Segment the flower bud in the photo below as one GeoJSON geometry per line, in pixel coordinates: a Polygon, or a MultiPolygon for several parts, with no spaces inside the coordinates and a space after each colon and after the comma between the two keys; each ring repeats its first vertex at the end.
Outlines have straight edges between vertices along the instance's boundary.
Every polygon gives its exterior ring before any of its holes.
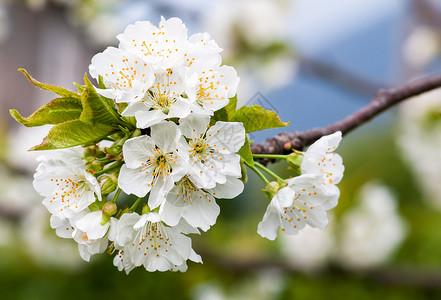
{"type": "Polygon", "coordinates": [[[118,156],[122,151],[122,145],[115,144],[110,147],[108,147],[104,148],[104,152],[112,156],[118,156]]]}
{"type": "Polygon", "coordinates": [[[102,210],[102,216],[101,225],[103,225],[107,223],[110,219],[117,211],[117,205],[114,203],[110,202],[106,202],[103,207],[102,210]]]}
{"type": "Polygon", "coordinates": [[[279,188],[279,183],[275,181],[270,182],[266,187],[265,190],[273,194],[276,194],[278,192],[279,188]]]}
{"type": "Polygon", "coordinates": [[[106,195],[112,192],[117,188],[118,184],[118,178],[116,175],[116,173],[111,173],[109,174],[105,174],[99,177],[98,181],[101,189],[101,193],[106,195]]]}
{"type": "Polygon", "coordinates": [[[102,170],[103,166],[103,164],[96,161],[92,161],[85,164],[87,170],[99,171],[102,170]]]}
{"type": "Polygon", "coordinates": [[[303,154],[300,152],[297,151],[292,153],[287,157],[287,162],[289,166],[289,169],[294,170],[296,173],[301,174],[301,166],[303,159],[303,154]]]}
{"type": "Polygon", "coordinates": [[[96,149],[95,147],[89,147],[85,148],[83,157],[87,160],[87,159],[95,157],[96,149]]]}

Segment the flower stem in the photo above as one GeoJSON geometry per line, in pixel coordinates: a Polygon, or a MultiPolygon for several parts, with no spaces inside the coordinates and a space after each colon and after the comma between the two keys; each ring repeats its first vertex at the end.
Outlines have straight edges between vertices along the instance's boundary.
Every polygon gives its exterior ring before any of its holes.
{"type": "Polygon", "coordinates": [[[255,166],[256,166],[267,173],[268,174],[278,180],[282,182],[285,182],[285,180],[283,179],[275,173],[267,168],[261,164],[257,162],[255,162],[255,166]]]}
{"type": "Polygon", "coordinates": [[[125,163],[121,161],[119,161],[114,163],[109,167],[100,171],[98,171],[94,174],[96,177],[108,172],[109,172],[120,167],[125,163]]]}
{"type": "Polygon", "coordinates": [[[264,181],[265,185],[268,185],[270,183],[268,179],[254,166],[249,166],[250,170],[251,169],[264,181]]]}
{"type": "Polygon", "coordinates": [[[141,202],[143,198],[142,199],[141,197],[137,199],[134,204],[130,207],[129,212],[134,212],[138,206],[141,202]]]}
{"type": "Polygon", "coordinates": [[[121,192],[121,190],[122,189],[118,188],[111,202],[114,203],[116,203],[116,201],[119,196],[121,192]]]}
{"type": "Polygon", "coordinates": [[[253,157],[256,158],[261,158],[278,159],[287,159],[287,157],[288,155],[269,154],[253,154],[253,157]]]}

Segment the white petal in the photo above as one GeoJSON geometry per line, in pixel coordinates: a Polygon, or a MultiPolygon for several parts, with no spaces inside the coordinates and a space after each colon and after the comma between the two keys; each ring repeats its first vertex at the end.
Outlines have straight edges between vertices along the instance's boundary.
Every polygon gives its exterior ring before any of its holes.
{"type": "Polygon", "coordinates": [[[123,146],[123,153],[125,162],[128,168],[137,168],[147,161],[148,157],[154,157],[155,153],[152,152],[155,147],[155,141],[151,137],[143,135],[138,137],[132,138],[126,141],[123,146]]]}
{"type": "Polygon", "coordinates": [[[140,128],[147,128],[151,126],[155,125],[166,119],[168,117],[160,110],[148,110],[150,111],[142,110],[135,112],[135,117],[137,121],[137,127],[140,128]]]}
{"type": "Polygon", "coordinates": [[[234,153],[238,152],[243,145],[245,141],[245,130],[242,123],[236,122],[223,122],[219,121],[207,131],[207,143],[214,149],[218,150],[222,153],[234,153]]]}
{"type": "Polygon", "coordinates": [[[162,122],[151,127],[151,136],[155,142],[155,143],[162,151],[167,152],[172,152],[176,150],[176,146],[179,140],[181,135],[180,131],[178,127],[175,123],[171,122],[162,122]]]}
{"type": "Polygon", "coordinates": [[[133,226],[139,221],[140,217],[137,213],[126,213],[121,216],[121,217],[118,223],[117,228],[117,234],[115,239],[115,243],[121,247],[123,247],[131,241],[133,240],[135,233],[133,226]]]}
{"type": "Polygon", "coordinates": [[[190,105],[191,104],[186,101],[179,98],[178,98],[175,103],[173,103],[167,115],[168,118],[181,118],[185,117],[189,115],[191,111],[190,105]]]}
{"type": "Polygon", "coordinates": [[[182,119],[180,119],[179,124],[180,123],[179,127],[181,131],[184,136],[190,139],[199,138],[207,131],[207,124],[208,126],[210,120],[210,116],[205,114],[192,114],[187,117],[182,119]]]}
{"type": "Polygon", "coordinates": [[[124,164],[121,168],[118,180],[118,186],[127,194],[133,194],[139,197],[143,197],[151,190],[151,186],[153,179],[152,170],[147,174],[141,169],[130,169],[124,164]]]}
{"type": "Polygon", "coordinates": [[[56,230],[57,237],[58,236],[62,238],[72,238],[73,231],[74,229],[67,218],[61,218],[53,214],[50,218],[50,227],[56,230]]]}
{"type": "Polygon", "coordinates": [[[75,223],[75,224],[78,229],[87,233],[88,237],[93,240],[101,238],[106,234],[110,224],[106,223],[105,225],[101,225],[102,215],[102,211],[96,211],[90,213],[86,215],[75,223]]]}
{"type": "Polygon", "coordinates": [[[227,175],[227,179],[226,183],[222,184],[217,184],[211,191],[216,198],[227,199],[231,199],[236,197],[242,193],[244,188],[244,185],[242,181],[236,178],[227,175]]]}
{"type": "Polygon", "coordinates": [[[277,230],[279,226],[279,220],[278,220],[280,217],[277,211],[271,204],[267,207],[267,209],[262,220],[258,225],[258,229],[257,231],[260,236],[273,240],[277,237],[277,230]]]}

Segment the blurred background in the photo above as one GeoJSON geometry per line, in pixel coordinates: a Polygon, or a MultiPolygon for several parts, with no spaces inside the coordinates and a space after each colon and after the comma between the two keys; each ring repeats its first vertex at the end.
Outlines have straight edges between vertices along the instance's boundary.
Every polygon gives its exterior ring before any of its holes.
{"type": "MultiPolygon", "coordinates": [[[[208,31],[223,49],[224,63],[235,66],[241,79],[238,97],[240,105],[258,104],[278,112],[282,120],[292,122],[287,129],[253,133],[252,138],[257,142],[284,130],[302,130],[328,125],[366,105],[379,88],[397,87],[412,79],[441,70],[441,3],[436,0],[343,0],[337,1],[315,0],[190,0],[186,1],[170,0],[0,0],[0,299],[68,299],[106,297],[213,300],[232,299],[320,299],[325,298],[372,299],[441,299],[441,91],[435,91],[407,101],[351,133],[344,139],[338,151],[343,157],[346,168],[338,207],[330,211],[330,223],[326,231],[307,228],[296,236],[279,235],[274,243],[262,238],[255,232],[268,204],[261,191],[260,181],[251,173],[243,195],[233,200],[220,200],[221,212],[216,225],[206,233],[192,237],[195,250],[203,256],[204,265],[190,263],[187,273],[149,273],[140,268],[127,275],[113,267],[111,256],[104,254],[93,258],[91,263],[83,262],[78,254],[75,241],[58,238],[49,226],[49,216],[32,186],[36,154],[25,151],[40,142],[49,128],[23,128],[9,116],[8,109],[14,108],[26,116],[55,96],[33,87],[16,69],[25,68],[38,80],[74,89],[72,82],[81,82],[93,55],[110,45],[117,46],[116,35],[124,30],[125,26],[138,20],[149,20],[157,24],[161,17],[181,17],[191,33],[208,31]]],[[[279,163],[271,166],[283,173],[286,165],[279,163]]]]}

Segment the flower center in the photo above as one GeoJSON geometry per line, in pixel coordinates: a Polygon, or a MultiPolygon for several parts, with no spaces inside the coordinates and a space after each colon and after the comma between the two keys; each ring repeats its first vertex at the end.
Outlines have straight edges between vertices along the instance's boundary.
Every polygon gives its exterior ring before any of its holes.
{"type": "Polygon", "coordinates": [[[170,153],[165,153],[159,148],[153,149],[155,153],[155,157],[148,157],[146,163],[142,163],[142,167],[153,167],[153,182],[152,187],[156,181],[160,178],[163,183],[165,178],[165,177],[170,175],[172,171],[172,164],[176,163],[177,156],[170,153]]]}
{"type": "Polygon", "coordinates": [[[199,104],[202,104],[203,101],[207,99],[210,99],[210,92],[208,92],[209,89],[213,89],[214,88],[214,84],[212,82],[209,86],[205,87],[204,88],[202,84],[199,84],[198,90],[197,93],[197,100],[199,104]]]}
{"type": "Polygon", "coordinates": [[[199,159],[203,159],[209,151],[209,148],[204,139],[200,138],[195,138],[191,140],[190,139],[189,143],[191,150],[190,149],[192,155],[199,158],[199,159]]]}
{"type": "MultiPolygon", "coordinates": [[[[154,250],[155,251],[162,247],[166,248],[172,245],[166,231],[164,227],[161,223],[153,223],[149,221],[144,225],[143,229],[138,232],[138,237],[134,240],[138,240],[137,245],[133,241],[132,246],[136,246],[138,251],[144,252],[144,256],[146,256],[148,251],[154,250]]],[[[165,252],[168,252],[167,248],[165,252]]],[[[160,256],[157,253],[156,256],[160,256]]]]}
{"type": "Polygon", "coordinates": [[[161,85],[166,89],[161,91],[160,84],[157,84],[156,89],[158,90],[149,90],[144,97],[142,102],[146,102],[150,105],[152,109],[157,110],[161,110],[164,114],[168,114],[171,106],[176,102],[178,95],[171,91],[166,91],[170,84],[165,85],[165,84],[161,85]]]}
{"type": "MultiPolygon", "coordinates": [[[[69,178],[65,179],[61,178],[51,179],[51,182],[55,182],[56,186],[57,186],[57,190],[54,195],[50,201],[51,204],[57,197],[60,197],[62,203],[65,203],[67,208],[71,206],[71,201],[81,197],[81,192],[85,186],[84,181],[80,180],[76,181],[69,178]]],[[[75,208],[77,208],[77,204],[75,204],[75,208]]],[[[62,208],[59,210],[61,211],[64,209],[62,208]]]]}

